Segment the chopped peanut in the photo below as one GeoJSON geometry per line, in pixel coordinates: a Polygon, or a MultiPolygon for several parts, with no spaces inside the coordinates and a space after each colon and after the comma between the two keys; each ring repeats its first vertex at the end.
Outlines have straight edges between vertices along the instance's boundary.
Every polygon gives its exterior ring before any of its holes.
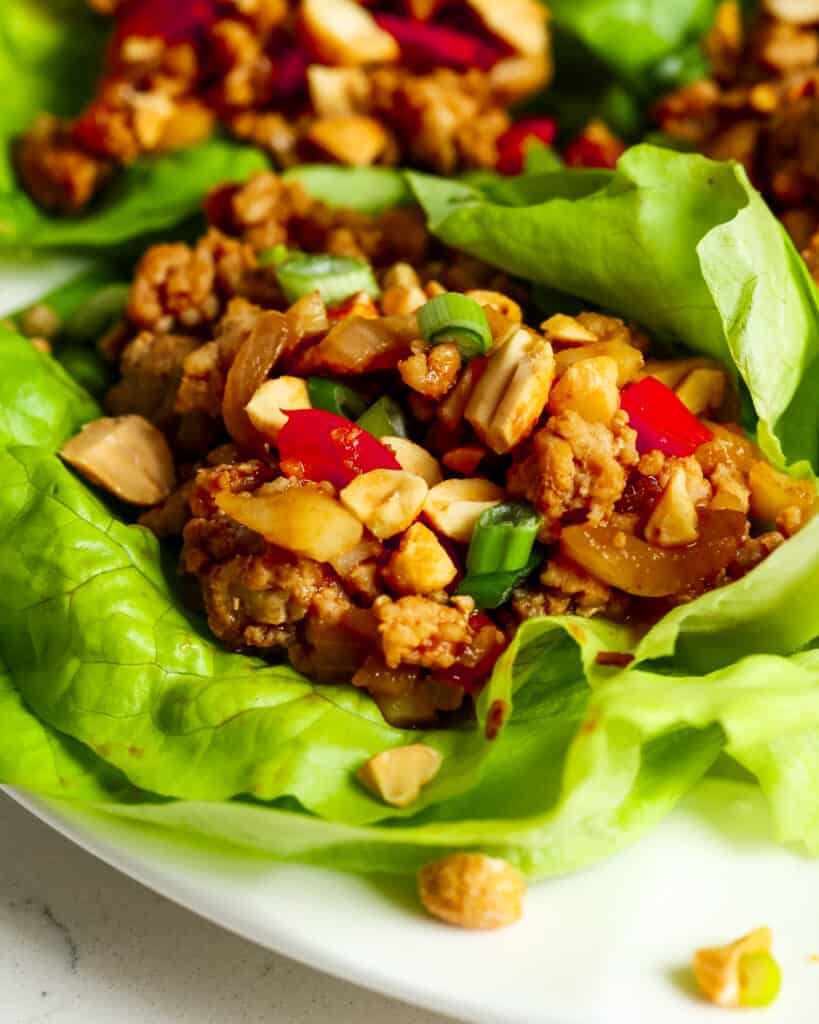
{"type": "Polygon", "coordinates": [[[392,451],[403,470],[421,477],[431,487],[441,482],[444,476],[438,461],[425,448],[405,438],[399,437],[385,436],[380,439],[382,443],[392,451]]]}
{"type": "Polygon", "coordinates": [[[559,377],[578,361],[606,356],[614,360],[618,369],[617,385],[620,389],[630,382],[636,380],[641,376],[640,371],[644,361],[641,351],[634,346],[620,339],[597,342],[587,345],[564,348],[555,355],[556,376],[559,377]]]}
{"type": "Polygon", "coordinates": [[[589,422],[610,423],[620,404],[618,385],[618,367],[616,362],[607,355],[576,361],[555,383],[549,397],[549,410],[557,416],[571,409],[578,413],[589,422]]]}
{"type": "Polygon", "coordinates": [[[423,508],[429,490],[424,478],[403,470],[377,469],[358,475],[340,494],[341,502],[381,540],[406,530],[423,508]]]}
{"type": "Polygon", "coordinates": [[[417,522],[411,525],[402,538],[398,549],[392,556],[385,572],[385,578],[395,591],[401,594],[426,594],[441,591],[451,583],[457,574],[457,568],[433,532],[424,524],[417,522]]]}
{"type": "Polygon", "coordinates": [[[367,166],[375,162],[384,150],[388,142],[388,135],[381,122],[376,119],[363,115],[350,114],[320,117],[313,121],[307,133],[309,140],[339,162],[354,166],[367,166]]]}
{"type": "Polygon", "coordinates": [[[129,504],[148,506],[158,504],[169,496],[175,485],[175,473],[173,457],[164,435],[146,419],[138,415],[127,415],[114,418],[101,418],[86,425],[80,433],[65,443],[60,452],[61,457],[90,480],[129,504]]]}
{"type": "Polygon", "coordinates": [[[673,547],[692,543],[698,539],[698,519],[696,507],[689,493],[686,473],[684,467],[677,467],[673,471],[663,492],[656,504],[646,525],[645,536],[649,542],[664,547],[673,547]]]}
{"type": "Polygon", "coordinates": [[[506,861],[479,853],[455,853],[422,867],[418,874],[418,888],[421,901],[430,914],[451,924],[470,929],[492,929],[512,924],[520,918],[525,890],[525,881],[517,869],[506,861]]]}
{"type": "Polygon", "coordinates": [[[419,743],[386,750],[370,758],[357,772],[359,780],[386,803],[403,809],[416,801],[423,786],[432,780],[440,769],[443,759],[439,752],[426,744],[419,743]]]}
{"type": "Polygon", "coordinates": [[[715,492],[708,507],[715,510],[729,510],[747,513],[749,506],[749,497],[750,493],[739,470],[728,463],[721,463],[708,475],[715,492]]]}
{"type": "Polygon", "coordinates": [[[573,317],[562,314],[555,314],[541,323],[541,329],[549,340],[561,345],[578,346],[598,342],[598,336],[573,317]]]}
{"type": "Polygon", "coordinates": [[[770,954],[772,943],[772,934],[770,928],[764,927],[755,930],[732,943],[722,947],[700,949],[695,954],[693,961],[694,974],[701,990],[708,1000],[722,1007],[732,1008],[748,1005],[744,998],[741,974],[741,961],[745,955],[770,954]]]}
{"type": "Polygon", "coordinates": [[[676,394],[694,415],[699,415],[719,409],[723,402],[726,390],[726,375],[722,370],[714,368],[700,367],[691,371],[676,388],[676,394]]]}
{"type": "Polygon", "coordinates": [[[489,452],[480,444],[467,444],[449,450],[442,458],[443,464],[448,468],[460,474],[467,475],[473,474],[489,452]]]}
{"type": "Polygon", "coordinates": [[[522,322],[523,316],[520,306],[510,297],[496,291],[474,289],[464,293],[484,307],[492,308],[510,321],[517,323],[522,322]]]}
{"type": "Polygon", "coordinates": [[[369,93],[369,86],[365,70],[357,67],[330,67],[319,64],[311,64],[307,69],[307,79],[312,107],[318,117],[338,117],[361,113],[366,104],[369,93]]]}
{"type": "Polygon", "coordinates": [[[506,453],[531,433],[547,402],[554,374],[554,358],[551,345],[543,338],[525,329],[519,329],[512,338],[491,355],[466,407],[465,416],[481,439],[493,450],[500,454],[506,453]]]}
{"type": "Polygon", "coordinates": [[[819,21],[819,0],[763,0],[763,7],[767,13],[780,20],[797,25],[809,25],[819,21]]]}
{"type": "Polygon", "coordinates": [[[287,416],[283,410],[311,409],[311,405],[305,380],[299,377],[284,376],[264,382],[256,391],[245,409],[253,426],[268,439],[275,441],[278,431],[287,423],[287,416]]]}
{"type": "Polygon", "coordinates": [[[489,81],[496,96],[503,103],[514,103],[537,91],[547,84],[552,72],[550,55],[542,54],[530,56],[517,54],[499,59],[489,71],[489,81]]]}
{"type": "Polygon", "coordinates": [[[313,50],[322,62],[331,65],[353,66],[397,60],[401,53],[394,37],[379,27],[370,13],[353,0],[303,0],[301,7],[302,26],[313,50]]]}
{"type": "Polygon", "coordinates": [[[287,486],[275,491],[256,495],[221,492],[216,497],[217,506],[230,517],[284,549],[320,562],[332,560],[356,547],[362,539],[363,532],[361,524],[340,502],[318,486],[307,484],[300,486],[287,486]]]}
{"type": "Polygon", "coordinates": [[[383,292],[381,298],[381,310],[386,315],[405,315],[417,311],[427,300],[424,291],[417,285],[399,285],[388,286],[383,292]]]}
{"type": "Polygon", "coordinates": [[[517,52],[529,55],[542,54],[546,46],[546,28],[547,12],[544,6],[535,0],[505,0],[501,4],[495,0],[467,0],[468,4],[478,15],[490,31],[517,52]]]}
{"type": "Polygon", "coordinates": [[[454,478],[445,481],[431,488],[424,505],[424,511],[437,529],[446,536],[459,541],[468,542],[481,513],[504,500],[505,494],[501,488],[483,478],[470,478],[460,479],[454,478]]]}

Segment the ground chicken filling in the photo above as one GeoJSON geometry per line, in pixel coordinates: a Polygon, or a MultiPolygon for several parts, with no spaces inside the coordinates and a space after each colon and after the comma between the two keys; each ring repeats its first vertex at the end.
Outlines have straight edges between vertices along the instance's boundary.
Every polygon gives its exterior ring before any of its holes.
{"type": "Polygon", "coordinates": [[[389,722],[406,725],[435,722],[469,704],[522,619],[551,614],[598,615],[648,624],[673,606],[741,577],[802,527],[817,509],[812,487],[775,470],[736,425],[734,385],[723,368],[703,358],[657,359],[640,328],[599,312],[551,316],[536,327],[524,322],[525,290],[494,269],[439,248],[410,207],[374,217],[329,209],[270,173],[241,186],[224,187],[209,197],[210,231],[195,245],[158,245],[146,251],[137,269],[125,317],[99,344],[121,371],[105,402],[109,417],[88,426],[63,449],[65,460],[119,497],[146,507],[139,521],[162,538],[179,538],[182,572],[197,579],[212,632],[229,648],[286,659],[315,681],[352,684],[371,693],[389,722]],[[309,273],[297,299],[285,294],[305,267],[309,273]],[[348,293],[324,301],[328,286],[348,293]]]}
{"type": "Polygon", "coordinates": [[[19,142],[16,162],[25,187],[42,206],[65,213],[81,209],[107,184],[116,168],[143,155],[181,148],[207,138],[219,122],[237,137],[262,147],[281,168],[313,159],[356,165],[414,163],[450,173],[460,168],[505,166],[520,169],[520,140],[511,128],[510,105],[538,91],[550,77],[550,61],[545,7],[536,0],[508,0],[503,4],[474,0],[411,0],[363,5],[351,0],[155,0],[89,0],[94,8],[117,19],[96,96],[80,117],[63,122],[45,113],[19,142]]]}
{"type": "Polygon", "coordinates": [[[655,109],[656,119],[664,132],[718,160],[736,159],[745,166],[753,183],[759,188],[782,219],[816,278],[819,273],[819,205],[816,198],[819,179],[819,4],[811,0],[764,0],[751,20],[744,20],[738,0],[723,0],[704,45],[712,67],[711,76],[684,87],[662,99],[655,109]]]}

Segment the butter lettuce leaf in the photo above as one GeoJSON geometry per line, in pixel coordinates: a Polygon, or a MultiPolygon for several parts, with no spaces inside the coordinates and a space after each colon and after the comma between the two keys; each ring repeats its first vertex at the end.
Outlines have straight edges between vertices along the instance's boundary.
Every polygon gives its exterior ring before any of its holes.
{"type": "Polygon", "coordinates": [[[665,58],[678,52],[687,44],[698,39],[711,22],[716,6],[715,0],[579,0],[550,0],[549,6],[555,25],[583,43],[587,49],[625,79],[639,82],[639,78],[665,58]]]}
{"type": "Polygon", "coordinates": [[[82,425],[100,415],[99,407],[83,388],[52,358],[36,349],[30,341],[0,326],[0,366],[5,370],[0,376],[0,446],[11,444],[44,445],[56,448],[82,425]]]}
{"type": "Polygon", "coordinates": [[[819,310],[818,294],[789,238],[739,166],[641,144],[624,153],[615,172],[566,172],[513,179],[486,192],[466,184],[409,172],[409,182],[427,214],[431,229],[445,242],[529,280],[575,296],[640,322],[658,337],[718,359],[735,368],[749,390],[758,419],[759,440],[768,455],[779,462],[805,460],[819,468],[819,310]]]}

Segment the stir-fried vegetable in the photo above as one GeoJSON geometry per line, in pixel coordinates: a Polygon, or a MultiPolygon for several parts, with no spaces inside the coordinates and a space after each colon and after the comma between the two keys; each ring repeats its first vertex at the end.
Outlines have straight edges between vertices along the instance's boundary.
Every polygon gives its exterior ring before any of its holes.
{"type": "Polygon", "coordinates": [[[338,381],[320,377],[308,377],[307,382],[307,388],[310,401],[313,408],[323,410],[355,421],[367,408],[367,401],[360,393],[338,381]]]}
{"type": "Polygon", "coordinates": [[[714,435],[688,409],[672,390],[655,378],[649,377],[628,386],[621,392],[621,406],[629,415],[630,425],[636,430],[638,451],[644,452],[656,449],[670,456],[690,456],[698,447],[711,439],[714,435]]]}
{"type": "Polygon", "coordinates": [[[357,424],[377,438],[386,437],[396,437],[405,438],[409,436],[403,411],[397,402],[388,396],[383,396],[358,417],[357,424]]]}
{"type": "Polygon", "coordinates": [[[289,476],[320,482],[327,481],[340,489],[359,475],[377,469],[401,470],[400,465],[391,451],[368,432],[349,420],[324,410],[289,410],[287,424],[279,431],[277,440],[282,471],[289,476]]]}
{"type": "Polygon", "coordinates": [[[486,314],[478,302],[462,293],[446,292],[432,298],[418,310],[418,326],[423,339],[434,345],[452,343],[457,346],[462,358],[469,359],[489,351],[492,344],[492,334],[486,314]]]}
{"type": "Polygon", "coordinates": [[[274,264],[276,277],[287,299],[291,303],[314,291],[318,291],[327,306],[338,303],[359,292],[364,292],[372,296],[379,296],[379,290],[370,265],[361,260],[346,257],[323,255],[313,256],[298,254],[274,264]]]}
{"type": "Polygon", "coordinates": [[[528,503],[522,502],[502,503],[484,511],[479,518],[471,540],[466,562],[469,575],[481,575],[495,573],[515,572],[526,565],[531,555],[533,546],[543,519],[528,503]]]}

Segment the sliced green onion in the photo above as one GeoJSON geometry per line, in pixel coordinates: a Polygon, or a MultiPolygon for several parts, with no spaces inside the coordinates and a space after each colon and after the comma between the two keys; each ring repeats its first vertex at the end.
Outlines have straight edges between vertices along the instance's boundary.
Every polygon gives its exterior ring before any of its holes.
{"type": "Polygon", "coordinates": [[[79,341],[96,341],[105,335],[124,314],[130,294],[130,286],[126,284],[112,284],[101,289],[79,306],[67,319],[64,326],[65,333],[69,338],[79,341]]]}
{"type": "Polygon", "coordinates": [[[740,995],[740,1005],[747,1007],[760,1007],[767,1006],[775,1000],[779,992],[781,983],[781,972],[778,964],[771,954],[766,952],[758,952],[743,954],[739,960],[740,995]]]}
{"type": "Polygon", "coordinates": [[[395,436],[404,438],[408,436],[406,423],[402,409],[397,402],[388,396],[384,396],[378,400],[357,419],[357,424],[377,438],[388,436],[395,436]]]}
{"type": "Polygon", "coordinates": [[[351,420],[355,420],[364,413],[367,408],[367,400],[356,391],[337,381],[319,377],[308,377],[307,382],[308,393],[312,407],[331,412],[351,420]]]}
{"type": "Polygon", "coordinates": [[[536,570],[543,560],[542,550],[533,549],[526,564],[513,571],[476,574],[469,572],[460,583],[456,591],[458,595],[470,596],[474,599],[476,607],[480,609],[496,609],[508,601],[514,588],[536,570]]]}
{"type": "Polygon", "coordinates": [[[471,575],[482,575],[496,573],[515,572],[525,565],[529,559],[543,518],[527,502],[509,502],[497,505],[484,511],[479,517],[472,536],[466,559],[467,572],[471,575]]]}
{"type": "Polygon", "coordinates": [[[446,292],[433,297],[417,311],[419,330],[424,340],[434,345],[449,343],[456,344],[462,357],[467,360],[490,351],[492,340],[492,335],[486,315],[479,303],[465,295],[455,292],[446,292]]]}
{"type": "Polygon", "coordinates": [[[371,266],[362,260],[328,255],[308,255],[300,254],[274,264],[277,279],[287,299],[291,303],[312,292],[318,290],[325,304],[331,306],[340,302],[359,292],[363,291],[376,299],[380,294],[371,266]]]}
{"type": "Polygon", "coordinates": [[[286,245],[280,243],[272,247],[261,251],[257,257],[258,264],[265,266],[272,265],[277,265],[294,256],[293,251],[289,250],[286,245]]]}

